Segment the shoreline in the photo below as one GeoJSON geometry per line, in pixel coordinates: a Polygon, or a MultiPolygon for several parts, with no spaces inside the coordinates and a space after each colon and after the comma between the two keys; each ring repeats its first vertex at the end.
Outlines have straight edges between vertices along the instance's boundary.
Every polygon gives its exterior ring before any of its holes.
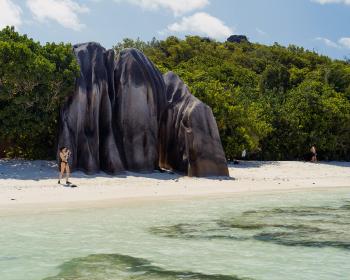
{"type": "Polygon", "coordinates": [[[262,198],[265,196],[276,194],[306,192],[328,192],[344,190],[350,190],[350,187],[346,186],[334,186],[330,188],[322,187],[314,187],[290,189],[263,190],[252,192],[243,192],[217,193],[197,194],[182,196],[171,195],[167,196],[122,197],[110,199],[97,200],[53,202],[31,203],[12,204],[4,205],[0,204],[0,217],[32,215],[48,214],[50,213],[70,211],[92,209],[104,209],[122,207],[137,207],[141,205],[148,204],[171,203],[198,200],[214,199],[218,200],[228,198],[234,198],[254,196],[258,196],[262,198]]]}
{"type": "Polygon", "coordinates": [[[112,176],[102,173],[90,176],[80,172],[74,172],[71,181],[79,186],[75,188],[66,187],[57,184],[57,165],[52,161],[0,160],[0,215],[23,212],[38,212],[67,209],[112,207],[119,204],[142,203],[148,201],[163,201],[214,197],[222,197],[236,195],[262,195],[263,193],[323,190],[327,191],[339,188],[350,188],[350,162],[340,162],[314,163],[290,161],[280,162],[270,162],[244,161],[237,165],[229,165],[231,179],[221,178],[194,178],[182,176],[176,174],[155,172],[146,174],[129,172],[116,176],[112,176]]]}

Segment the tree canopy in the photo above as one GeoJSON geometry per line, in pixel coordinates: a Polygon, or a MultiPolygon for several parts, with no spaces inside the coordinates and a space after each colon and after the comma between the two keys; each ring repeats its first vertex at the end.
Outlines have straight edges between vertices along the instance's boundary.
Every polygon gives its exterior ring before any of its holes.
{"type": "MultiPolygon", "coordinates": [[[[219,42],[206,38],[191,36],[181,39],[171,36],[164,40],[154,40],[147,42],[140,40],[125,39],[114,46],[116,54],[122,49],[128,47],[138,48],[146,54],[162,72],[173,71],[183,79],[193,94],[211,107],[216,119],[226,155],[229,160],[240,157],[242,150],[246,149],[250,158],[269,160],[287,160],[302,159],[309,151],[311,145],[316,145],[320,157],[329,160],[350,160],[350,64],[348,60],[334,60],[311,51],[293,45],[286,47],[276,44],[269,46],[249,42],[248,39],[219,42]]],[[[73,92],[75,79],[80,72],[70,44],[48,43],[44,45],[16,32],[13,28],[8,27],[0,31],[0,157],[51,158],[55,157],[55,146],[59,108],[65,98],[73,92]]]]}
{"type": "Polygon", "coordinates": [[[53,158],[55,154],[55,145],[57,133],[57,122],[59,110],[59,106],[67,95],[73,92],[74,84],[79,68],[72,52],[72,46],[68,44],[47,43],[44,46],[25,35],[21,35],[12,28],[8,27],[0,31],[0,156],[32,158],[53,158]]]}

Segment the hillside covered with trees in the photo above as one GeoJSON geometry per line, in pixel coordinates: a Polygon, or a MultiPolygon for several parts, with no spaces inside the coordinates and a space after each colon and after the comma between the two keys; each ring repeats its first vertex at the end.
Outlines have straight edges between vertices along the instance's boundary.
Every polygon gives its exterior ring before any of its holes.
{"type": "MultiPolygon", "coordinates": [[[[311,144],[315,144],[322,159],[350,160],[350,63],[346,61],[337,61],[296,46],[283,47],[277,44],[270,46],[251,43],[245,40],[238,42],[219,42],[199,37],[190,36],[183,40],[172,36],[160,41],[145,42],[138,40],[125,39],[115,45],[116,54],[125,47],[135,47],[144,52],[162,72],[173,71],[185,81],[193,94],[211,107],[216,118],[225,152],[228,159],[238,158],[243,149],[247,149],[250,158],[269,160],[283,160],[302,159],[308,152],[311,144]]],[[[0,33],[0,157],[55,158],[57,123],[60,104],[74,89],[74,81],[80,71],[73,54],[71,45],[50,43],[42,45],[10,28],[5,28],[0,33]]]]}

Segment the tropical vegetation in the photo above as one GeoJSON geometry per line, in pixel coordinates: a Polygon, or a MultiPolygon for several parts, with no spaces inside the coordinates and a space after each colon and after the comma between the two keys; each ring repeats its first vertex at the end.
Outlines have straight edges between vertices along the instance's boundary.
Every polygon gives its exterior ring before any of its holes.
{"type": "MultiPolygon", "coordinates": [[[[138,48],[145,53],[162,72],[173,71],[183,79],[193,94],[211,107],[216,118],[226,156],[230,160],[240,157],[242,151],[246,149],[250,158],[266,160],[288,160],[303,159],[308,153],[311,145],[316,145],[320,157],[327,160],[350,160],[350,63],[347,59],[335,60],[306,49],[292,45],[285,47],[276,43],[271,46],[262,45],[245,40],[238,42],[220,42],[196,36],[189,36],[184,39],[174,37],[146,42],[139,40],[125,39],[115,45],[116,55],[122,49],[128,47],[138,48]]],[[[55,151],[59,110],[63,100],[73,92],[75,79],[79,73],[79,68],[72,52],[72,46],[68,44],[47,43],[43,45],[17,32],[11,26],[0,31],[0,157],[55,158],[55,151]]]]}

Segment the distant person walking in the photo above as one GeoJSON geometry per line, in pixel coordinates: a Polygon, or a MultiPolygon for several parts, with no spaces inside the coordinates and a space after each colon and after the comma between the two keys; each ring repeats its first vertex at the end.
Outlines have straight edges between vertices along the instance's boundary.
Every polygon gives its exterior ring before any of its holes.
{"type": "Polygon", "coordinates": [[[244,150],[243,150],[241,155],[242,159],[245,159],[247,155],[247,152],[245,148],[244,150]]]}
{"type": "Polygon", "coordinates": [[[310,150],[311,154],[311,162],[315,162],[313,163],[317,162],[317,153],[315,145],[313,145],[310,150]]]}
{"type": "Polygon", "coordinates": [[[71,184],[71,182],[69,182],[70,170],[68,160],[71,154],[70,150],[68,148],[64,147],[63,146],[60,150],[59,156],[60,162],[60,171],[58,183],[59,185],[61,180],[64,174],[65,171],[66,173],[66,184],[71,184]]]}

